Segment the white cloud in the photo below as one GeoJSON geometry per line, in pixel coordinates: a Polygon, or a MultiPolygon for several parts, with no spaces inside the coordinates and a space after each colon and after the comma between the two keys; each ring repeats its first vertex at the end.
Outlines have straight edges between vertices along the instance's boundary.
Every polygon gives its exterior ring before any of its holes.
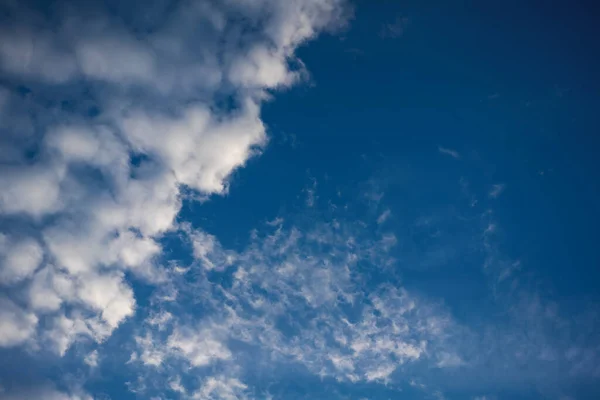
{"type": "MultiPolygon", "coordinates": [[[[12,332],[5,340],[6,344],[24,343],[29,337],[50,342],[59,354],[64,354],[75,340],[86,335],[101,342],[136,311],[135,296],[125,273],[153,283],[169,281],[170,269],[157,262],[162,253],[160,237],[174,228],[184,195],[207,197],[227,193],[231,174],[261,152],[268,140],[260,114],[262,102],[270,97],[269,89],[288,86],[305,76],[303,64],[294,54],[296,48],[323,30],[343,24],[343,0],[256,1],[228,1],[184,3],[153,20],[138,20],[132,25],[124,19],[112,17],[99,3],[90,11],[75,4],[71,7],[57,7],[53,20],[22,2],[7,5],[13,16],[0,30],[0,71],[12,81],[20,82],[34,90],[26,102],[1,88],[3,124],[11,130],[11,140],[0,141],[0,218],[11,218],[13,230],[6,233],[0,281],[8,286],[24,282],[19,288],[30,309],[3,313],[3,329],[12,332]],[[69,88],[84,84],[92,92],[89,98],[72,97],[69,88]],[[48,97],[36,98],[40,84],[49,86],[48,97]],[[231,105],[219,107],[219,98],[231,98],[231,105]],[[37,319],[43,315],[49,322],[37,328],[37,319]],[[89,117],[88,101],[98,116],[89,117]],[[36,231],[36,236],[28,237],[25,232],[36,231]],[[61,107],[64,103],[74,104],[73,108],[61,107]]],[[[233,262],[230,254],[211,244],[210,235],[191,237],[198,261],[208,269],[223,270],[233,262]]],[[[321,274],[304,294],[314,302],[328,301],[325,289],[331,278],[321,274]]],[[[183,342],[171,342],[185,356],[188,348],[183,342]]],[[[197,364],[202,358],[200,350],[192,358],[197,364]]]]}
{"type": "Polygon", "coordinates": [[[152,80],[157,74],[154,55],[151,49],[143,45],[127,34],[121,33],[119,35],[94,37],[78,40],[75,46],[75,56],[79,64],[82,74],[90,78],[111,82],[128,84],[135,83],[144,83],[152,80]]]}
{"type": "Polygon", "coordinates": [[[444,352],[440,352],[438,355],[438,360],[436,364],[438,368],[449,368],[462,366],[466,363],[456,354],[444,352]]]}
{"type": "Polygon", "coordinates": [[[387,209],[378,217],[377,222],[378,224],[382,224],[390,218],[391,214],[391,210],[387,209]]]}
{"type": "Polygon", "coordinates": [[[93,275],[83,276],[77,291],[78,298],[87,305],[100,312],[101,318],[112,328],[116,328],[122,320],[133,314],[134,308],[134,301],[132,289],[124,283],[122,274],[115,273],[113,274],[93,275]]]}
{"type": "Polygon", "coordinates": [[[308,186],[303,190],[306,194],[306,198],[305,203],[307,207],[312,207],[315,205],[315,201],[319,198],[316,194],[317,184],[317,180],[313,178],[312,179],[312,185],[308,186]]]}
{"type": "Polygon", "coordinates": [[[181,384],[181,379],[178,375],[174,379],[169,382],[169,386],[171,390],[175,392],[184,394],[185,395],[187,391],[186,391],[185,387],[181,384]]]}
{"type": "Polygon", "coordinates": [[[259,107],[249,98],[240,111],[232,115],[225,121],[219,120],[211,114],[210,109],[203,105],[191,106],[175,119],[163,118],[134,111],[122,121],[122,128],[134,150],[157,157],[172,171],[178,183],[186,185],[205,193],[221,193],[226,190],[226,178],[236,168],[242,166],[249,157],[254,154],[254,149],[264,144],[266,139],[264,127],[259,118],[259,107]]]}
{"type": "Polygon", "coordinates": [[[63,206],[60,194],[60,185],[64,175],[64,171],[60,170],[50,170],[41,166],[33,166],[26,169],[11,167],[3,168],[0,177],[0,186],[4,188],[0,194],[0,211],[4,214],[26,214],[36,217],[40,217],[44,215],[59,210],[63,206]]]}
{"type": "Polygon", "coordinates": [[[43,339],[50,342],[55,352],[63,356],[74,341],[80,336],[91,336],[100,341],[106,338],[111,330],[105,327],[96,321],[88,320],[78,313],[74,313],[71,317],[64,315],[57,315],[51,321],[51,327],[46,329],[43,333],[43,339]]]}
{"type": "Polygon", "coordinates": [[[87,355],[84,359],[84,363],[91,367],[92,368],[94,368],[98,366],[98,352],[97,350],[93,350],[92,352],[87,355]]]}
{"type": "MultiPolygon", "coordinates": [[[[179,281],[180,299],[192,299],[202,305],[202,315],[191,313],[173,303],[163,303],[160,307],[172,307],[166,329],[174,328],[168,335],[154,335],[143,343],[138,340],[138,354],[155,351],[160,353],[160,366],[176,369],[182,377],[189,373],[176,365],[183,358],[191,367],[208,367],[229,370],[236,381],[206,379],[202,388],[193,393],[199,398],[226,398],[243,395],[248,388],[230,384],[243,380],[246,368],[264,368],[255,364],[264,357],[273,368],[298,362],[315,375],[334,378],[339,381],[383,383],[392,382],[395,370],[425,358],[436,358],[440,348],[446,348],[443,337],[452,333],[452,322],[443,312],[392,284],[377,284],[369,290],[364,287],[366,276],[359,272],[359,264],[382,269],[387,265],[389,245],[383,238],[372,238],[364,226],[337,222],[336,227],[331,224],[319,223],[300,232],[298,228],[285,229],[281,226],[264,236],[257,232],[252,236],[250,245],[242,252],[234,253],[223,248],[213,236],[210,240],[210,251],[194,252],[201,262],[191,272],[185,283],[179,281]],[[216,265],[227,255],[237,260],[226,270],[206,269],[204,265],[216,265]],[[210,283],[208,275],[216,272],[232,276],[230,284],[210,283]],[[254,349],[247,354],[244,348],[254,349]]],[[[208,239],[205,233],[183,227],[191,241],[202,237],[202,244],[208,239]]],[[[151,326],[158,317],[151,313],[146,320],[151,326]]],[[[153,330],[143,329],[142,337],[153,330]]]]}
{"type": "MultiPolygon", "coordinates": [[[[518,315],[518,326],[528,328],[516,332],[508,327],[486,327],[484,332],[475,332],[457,323],[444,307],[404,288],[401,280],[388,273],[396,265],[390,253],[391,247],[399,239],[378,229],[377,220],[350,222],[336,216],[330,222],[306,221],[253,231],[247,248],[237,251],[227,250],[217,238],[184,224],[181,232],[192,245],[196,239],[201,245],[187,274],[177,276],[178,304],[162,302],[156,306],[163,312],[168,311],[170,316],[159,332],[153,328],[141,328],[142,336],[151,331],[150,347],[161,351],[161,370],[173,370],[187,385],[189,374],[203,371],[229,371],[228,376],[248,385],[238,397],[254,391],[245,373],[259,369],[275,381],[280,370],[300,366],[316,376],[346,383],[386,384],[412,380],[415,387],[432,394],[442,389],[432,382],[422,383],[423,369],[438,376],[454,376],[458,367],[464,379],[455,378],[455,386],[485,376],[501,375],[500,384],[510,385],[522,378],[511,375],[511,366],[526,362],[536,365],[565,361],[566,369],[583,370],[592,377],[596,370],[592,363],[597,357],[595,349],[572,350],[562,358],[565,343],[553,340],[544,330],[546,325],[560,330],[565,338],[573,325],[553,317],[552,308],[542,302],[529,300],[510,310],[518,315]],[[198,305],[199,312],[186,309],[188,302],[198,305]],[[387,283],[370,276],[385,273],[387,283]],[[227,265],[227,268],[207,268],[206,265],[227,265]],[[227,258],[236,260],[229,264],[222,264],[227,258]]],[[[480,219],[481,229],[474,233],[477,243],[484,242],[483,251],[494,259],[486,273],[491,274],[494,285],[503,283],[497,281],[499,255],[494,244],[495,223],[487,213],[480,219]]],[[[208,399],[209,388],[220,387],[227,393],[228,385],[208,384],[206,390],[185,390],[208,399]]],[[[434,218],[422,225],[436,232],[439,221],[434,218]]],[[[170,381],[156,373],[150,377],[169,387],[170,381]]],[[[151,326],[161,318],[151,312],[145,321],[151,326]]],[[[526,379],[538,379],[533,371],[526,379]]],[[[549,370],[540,367],[540,377],[549,370]]],[[[144,346],[138,346],[139,355],[143,352],[144,346]]]]}
{"type": "MultiPolygon", "coordinates": [[[[251,393],[240,367],[261,368],[254,356],[261,355],[274,370],[286,363],[298,363],[315,375],[344,381],[387,383],[409,366],[426,360],[441,368],[482,365],[494,356],[495,365],[515,366],[515,360],[531,362],[533,375],[539,362],[562,362],[571,374],[598,376],[598,348],[588,346],[585,336],[575,342],[549,339],[548,326],[567,338],[584,329],[554,315],[551,306],[529,296],[510,311],[524,331],[494,330],[476,342],[466,329],[461,330],[444,309],[406,290],[394,275],[386,285],[376,278],[395,264],[389,250],[399,241],[391,232],[374,237],[355,225],[342,221],[285,229],[281,220],[273,220],[274,232],[262,237],[258,232],[244,251],[226,250],[215,236],[175,221],[185,199],[227,194],[232,174],[264,149],[268,142],[260,107],[274,89],[287,87],[308,76],[303,63],[295,55],[296,48],[322,31],[343,24],[343,0],[224,0],[183,2],[156,21],[138,21],[134,27],[98,8],[87,14],[75,4],[67,10],[58,7],[52,21],[16,1],[7,6],[15,17],[0,27],[0,69],[6,81],[32,89],[26,100],[0,87],[0,116],[9,139],[0,137],[0,220],[10,222],[0,240],[0,282],[10,298],[0,298],[0,347],[48,348],[63,356],[80,337],[102,342],[139,309],[129,277],[158,285],[144,323],[135,326],[131,367],[148,366],[165,381],[165,390],[188,394],[181,379],[208,369],[214,376],[202,375],[200,387],[188,390],[197,399],[244,399],[251,393]],[[185,268],[162,264],[161,239],[176,228],[186,234],[196,261],[185,268]],[[75,94],[83,84],[93,100],[75,94]]],[[[502,260],[490,243],[496,226],[490,222],[484,234],[487,270],[496,285],[514,283],[516,271],[501,268],[502,260]]],[[[3,398],[91,399],[85,393],[35,389],[20,394],[2,393],[3,398]]],[[[317,200],[315,183],[306,189],[306,205],[314,207],[317,200]]],[[[97,366],[98,352],[86,350],[83,362],[97,366]]],[[[458,159],[462,156],[455,150],[439,146],[439,153],[458,159]]],[[[488,195],[496,199],[506,187],[494,184],[488,195]]],[[[372,203],[381,203],[381,190],[369,192],[372,203]]],[[[386,209],[375,222],[383,224],[392,214],[386,209]]],[[[402,30],[392,26],[391,34],[399,35],[402,30]]]]}
{"type": "Polygon", "coordinates": [[[50,386],[43,386],[41,387],[27,388],[5,391],[0,390],[3,400],[28,400],[33,399],[56,400],[95,400],[89,395],[81,390],[61,391],[57,390],[50,386]]]}
{"type": "Polygon", "coordinates": [[[193,330],[189,328],[182,328],[178,327],[169,337],[167,341],[167,346],[181,356],[187,359],[191,365],[196,367],[208,365],[219,360],[227,360],[231,358],[232,354],[225,344],[218,337],[224,337],[209,329],[193,330]]]}
{"type": "Polygon", "coordinates": [[[391,363],[387,365],[381,365],[376,367],[372,370],[367,371],[365,375],[367,381],[382,381],[387,383],[391,374],[394,372],[397,367],[395,364],[391,363]]]}
{"type": "Polygon", "coordinates": [[[495,199],[499,197],[504,191],[506,187],[506,185],[504,184],[494,184],[490,190],[488,194],[489,197],[495,199]]]}
{"type": "Polygon", "coordinates": [[[288,86],[295,82],[299,77],[297,72],[289,70],[285,52],[270,49],[265,45],[260,45],[251,49],[242,57],[236,59],[232,65],[228,75],[229,80],[236,84],[246,87],[258,87],[275,88],[279,86],[288,86]]]}
{"type": "Polygon", "coordinates": [[[442,154],[444,154],[452,157],[453,158],[458,159],[461,157],[459,153],[455,150],[452,149],[439,146],[438,149],[438,151],[442,154]]]}
{"type": "Polygon", "coordinates": [[[242,400],[247,398],[245,391],[248,386],[236,378],[223,376],[217,376],[213,377],[207,377],[200,388],[192,395],[191,399],[204,400],[242,400]]]}
{"type": "Polygon", "coordinates": [[[48,400],[92,400],[92,397],[88,396],[83,397],[75,395],[70,395],[62,392],[54,391],[26,391],[21,393],[15,394],[9,394],[8,397],[4,397],[4,399],[9,400],[26,400],[34,398],[42,398],[48,400]]]}
{"type": "Polygon", "coordinates": [[[136,337],[135,339],[137,346],[141,349],[141,354],[133,353],[131,359],[133,361],[139,359],[143,364],[155,367],[157,367],[161,365],[167,355],[166,349],[156,346],[154,339],[148,334],[144,337],[136,337]]]}

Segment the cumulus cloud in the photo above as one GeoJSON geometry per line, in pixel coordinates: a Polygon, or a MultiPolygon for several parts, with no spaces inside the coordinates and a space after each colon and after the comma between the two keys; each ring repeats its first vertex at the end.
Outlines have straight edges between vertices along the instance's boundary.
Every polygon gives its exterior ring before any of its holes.
{"type": "MultiPolygon", "coordinates": [[[[51,343],[61,355],[81,336],[103,341],[136,310],[136,299],[127,275],[153,283],[165,281],[171,271],[159,262],[162,252],[160,238],[174,227],[184,196],[207,196],[227,193],[232,172],[260,153],[267,142],[266,129],[260,117],[261,103],[270,98],[270,90],[286,87],[307,76],[302,63],[294,54],[297,47],[320,32],[344,24],[345,8],[342,0],[304,0],[289,2],[262,0],[252,2],[223,0],[174,3],[172,8],[135,1],[122,7],[123,15],[111,14],[111,6],[102,2],[56,2],[49,14],[36,7],[34,2],[6,3],[0,31],[0,72],[13,84],[28,88],[27,99],[13,86],[2,87],[0,112],[3,118],[0,178],[0,218],[11,222],[0,238],[0,283],[20,292],[26,303],[18,306],[7,300],[2,312],[2,346],[11,346],[31,340],[51,343]],[[141,6],[151,11],[144,19],[129,11],[141,6]],[[37,320],[43,316],[48,323],[37,326],[37,320]]],[[[196,257],[207,268],[223,269],[230,260],[227,255],[218,260],[210,257],[215,252],[209,235],[193,237],[196,257]]],[[[178,339],[171,343],[183,355],[194,353],[197,363],[202,357],[178,339]]]]}
{"type": "Polygon", "coordinates": [[[187,359],[191,365],[196,367],[208,365],[217,360],[226,360],[231,359],[232,355],[228,348],[218,339],[218,332],[210,329],[190,330],[178,328],[169,336],[167,343],[168,348],[172,349],[181,356],[187,359]]]}
{"type": "Polygon", "coordinates": [[[7,284],[14,284],[30,277],[42,261],[43,255],[43,251],[39,243],[35,239],[27,238],[20,240],[16,240],[6,237],[6,235],[0,234],[0,283],[7,284]]]}

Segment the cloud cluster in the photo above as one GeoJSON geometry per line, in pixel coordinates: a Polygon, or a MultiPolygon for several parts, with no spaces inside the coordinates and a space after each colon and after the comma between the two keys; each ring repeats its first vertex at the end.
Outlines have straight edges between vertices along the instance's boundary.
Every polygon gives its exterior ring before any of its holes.
{"type": "Polygon", "coordinates": [[[67,391],[67,392],[59,390],[49,385],[45,385],[37,387],[34,384],[32,388],[13,390],[8,391],[0,387],[0,394],[4,400],[26,400],[30,399],[59,400],[93,400],[93,397],[86,393],[79,390],[67,391]]]}
{"type": "MultiPolygon", "coordinates": [[[[302,228],[271,224],[268,232],[254,232],[250,243],[244,251],[238,252],[224,249],[214,237],[184,225],[182,233],[195,255],[195,263],[177,279],[177,301],[158,301],[159,314],[151,313],[137,335],[131,360],[145,371],[154,389],[166,393],[174,390],[171,382],[165,382],[164,371],[175,371],[186,379],[177,382],[176,391],[202,397],[205,382],[190,383],[190,376],[217,374],[240,384],[227,386],[247,395],[253,391],[248,373],[258,368],[275,379],[281,371],[295,365],[314,375],[342,382],[391,383],[393,374],[406,364],[418,363],[427,359],[455,365],[458,358],[447,339],[456,329],[456,324],[444,309],[406,291],[399,280],[380,282],[373,275],[384,273],[391,261],[389,232],[373,236],[363,224],[335,221],[302,228]],[[182,305],[195,304],[193,311],[182,305]]],[[[225,393],[214,398],[230,398],[225,393]]],[[[226,390],[217,384],[214,390],[226,390]]]]}
{"type": "MultiPolygon", "coordinates": [[[[0,69],[5,83],[1,91],[0,192],[0,284],[4,293],[0,318],[0,347],[43,343],[63,355],[80,336],[102,341],[136,311],[136,300],[127,276],[154,282],[164,281],[171,271],[160,264],[160,237],[173,228],[184,195],[205,197],[227,192],[229,176],[265,146],[267,138],[260,116],[261,103],[269,98],[269,90],[287,87],[305,75],[302,63],[294,56],[295,48],[321,31],[343,24],[344,8],[341,0],[258,1],[228,0],[217,1],[201,0],[176,2],[79,2],[59,1],[46,8],[27,2],[9,2],[3,6],[0,34],[0,69]],[[143,16],[138,9],[149,10],[143,16]]],[[[172,346],[187,355],[187,348],[172,346]]]]}

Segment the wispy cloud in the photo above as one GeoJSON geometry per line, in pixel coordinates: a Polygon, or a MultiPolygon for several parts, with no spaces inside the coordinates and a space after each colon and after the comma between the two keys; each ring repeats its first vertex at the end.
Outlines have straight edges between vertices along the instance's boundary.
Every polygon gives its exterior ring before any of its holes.
{"type": "Polygon", "coordinates": [[[278,217],[270,221],[265,222],[268,226],[272,226],[274,227],[282,225],[284,223],[284,219],[282,217],[278,217]]]}
{"type": "Polygon", "coordinates": [[[393,22],[384,24],[380,31],[380,36],[383,38],[399,38],[404,34],[410,23],[409,17],[404,16],[398,16],[393,22]]]}
{"type": "MultiPolygon", "coordinates": [[[[134,358],[153,368],[153,363],[143,362],[142,354],[160,351],[162,365],[176,366],[182,356],[191,366],[206,365],[221,366],[235,365],[242,368],[228,378],[243,382],[245,366],[251,363],[257,368],[263,358],[276,365],[301,364],[314,374],[348,382],[383,383],[390,382],[397,368],[436,354],[453,324],[446,312],[393,284],[379,284],[369,289],[363,285],[368,276],[361,273],[359,265],[369,264],[374,268],[386,268],[391,260],[389,240],[386,235],[371,237],[370,230],[361,224],[339,223],[319,223],[302,228],[280,228],[270,233],[255,232],[247,249],[235,255],[235,262],[227,273],[234,277],[229,285],[218,284],[207,276],[208,271],[198,266],[193,281],[179,282],[179,302],[164,305],[174,317],[167,322],[167,335],[154,336],[150,341],[138,340],[134,358]],[[189,296],[202,303],[204,312],[200,315],[193,315],[179,307],[189,296]],[[255,350],[246,354],[237,347],[234,358],[232,347],[238,341],[255,350]],[[195,320],[192,326],[182,322],[195,320]],[[180,334],[183,328],[189,335],[180,334]]],[[[214,265],[228,252],[219,245],[202,257],[214,258],[214,265]]],[[[206,389],[187,388],[198,393],[206,389]]],[[[442,355],[450,363],[456,360],[442,355]]],[[[179,370],[179,374],[187,374],[186,370],[179,370]]],[[[190,236],[199,234],[189,231],[190,236]]]]}
{"type": "Polygon", "coordinates": [[[460,159],[461,157],[459,153],[455,150],[452,149],[439,146],[438,149],[438,151],[442,154],[448,155],[456,159],[460,159]]]}
{"type": "Polygon", "coordinates": [[[506,189],[506,185],[504,184],[494,184],[488,193],[488,197],[495,199],[499,197],[504,191],[506,189]]]}
{"type": "Polygon", "coordinates": [[[312,184],[306,186],[303,191],[306,194],[305,203],[307,207],[314,207],[315,203],[318,198],[317,193],[316,195],[317,185],[317,181],[315,178],[311,178],[312,184]]]}
{"type": "Polygon", "coordinates": [[[377,218],[377,222],[378,224],[382,224],[389,219],[391,215],[391,211],[390,209],[386,209],[385,211],[381,213],[379,217],[377,218]]]}
{"type": "Polygon", "coordinates": [[[92,396],[79,389],[74,389],[66,391],[59,390],[51,385],[49,384],[38,385],[34,384],[30,384],[28,387],[18,388],[4,389],[0,387],[0,392],[3,400],[18,400],[37,399],[60,400],[94,400],[92,396]]]}

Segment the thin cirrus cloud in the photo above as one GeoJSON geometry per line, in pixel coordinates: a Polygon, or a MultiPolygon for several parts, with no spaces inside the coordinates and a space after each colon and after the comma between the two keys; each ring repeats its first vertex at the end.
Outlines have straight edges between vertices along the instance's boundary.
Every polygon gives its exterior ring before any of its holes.
{"type": "MultiPolygon", "coordinates": [[[[252,382],[247,381],[248,372],[259,367],[276,380],[285,379],[277,373],[290,365],[299,365],[318,376],[351,383],[382,384],[389,383],[400,368],[435,356],[440,348],[451,349],[452,345],[447,339],[455,329],[460,329],[444,309],[409,293],[397,283],[370,285],[367,271],[361,271],[361,264],[377,268],[391,263],[389,233],[374,238],[360,223],[333,221],[312,226],[287,228],[277,225],[255,234],[245,251],[234,253],[218,245],[205,246],[206,234],[186,228],[190,247],[207,249],[196,259],[195,274],[177,278],[178,302],[157,300],[156,305],[167,318],[159,333],[153,322],[164,319],[152,314],[137,334],[130,361],[144,371],[144,380],[135,384],[145,389],[151,381],[155,390],[168,392],[173,383],[161,373],[164,369],[179,370],[178,376],[185,376],[186,386],[178,381],[177,390],[201,398],[208,381],[200,379],[191,386],[189,368],[211,368],[222,372],[218,378],[238,382],[234,387],[217,385],[212,390],[219,391],[221,398],[228,398],[227,390],[235,390],[237,398],[252,398],[252,382]],[[202,314],[185,309],[182,304],[201,304],[202,314]],[[232,276],[232,281],[224,285],[223,276],[232,276]]],[[[456,355],[444,353],[444,362],[456,364],[456,355]]]]}
{"type": "Polygon", "coordinates": [[[456,159],[460,159],[461,158],[460,153],[453,149],[440,146],[438,146],[438,151],[442,154],[447,155],[451,157],[456,159]]]}
{"type": "MultiPolygon", "coordinates": [[[[405,243],[409,231],[391,240],[375,218],[370,222],[345,220],[339,215],[324,217],[315,223],[313,213],[307,222],[272,224],[260,231],[254,231],[247,247],[241,251],[228,250],[213,237],[187,226],[183,237],[196,257],[191,269],[174,279],[178,292],[177,301],[156,297],[154,305],[158,311],[150,311],[138,329],[130,358],[132,367],[140,371],[136,389],[168,393],[173,389],[172,376],[165,376],[163,370],[178,371],[177,392],[199,397],[210,378],[235,381],[235,398],[262,398],[266,393],[285,394],[286,370],[300,366],[321,379],[347,384],[374,385],[409,385],[427,396],[443,393],[442,389],[488,391],[502,390],[528,382],[538,385],[541,391],[550,391],[574,379],[593,379],[598,372],[590,363],[600,357],[592,336],[593,314],[583,311],[574,316],[565,315],[556,304],[538,294],[526,281],[526,276],[513,269],[514,262],[500,251],[497,229],[489,230],[491,215],[453,216],[455,229],[470,230],[471,224],[479,218],[481,225],[470,240],[485,255],[475,273],[483,274],[506,318],[501,324],[490,320],[481,326],[473,327],[457,320],[443,304],[408,287],[392,272],[399,264],[394,257],[398,242],[405,243]],[[257,371],[285,388],[272,387],[270,392],[253,379],[252,371],[257,371]],[[199,378],[190,376],[190,372],[206,368],[219,373],[199,378]],[[523,362],[537,367],[526,371],[518,369],[523,362]],[[589,333],[573,340],[572,332],[589,333]],[[506,268],[513,268],[512,273],[501,280],[506,268]],[[376,274],[386,274],[386,282],[379,281],[376,274]],[[188,309],[186,304],[195,304],[200,311],[188,309]],[[416,378],[427,385],[411,385],[416,378]],[[553,385],[545,380],[553,376],[553,385]]],[[[217,385],[212,389],[226,399],[232,387],[217,385]]],[[[473,257],[469,249],[459,250],[464,262],[473,257]]]]}

